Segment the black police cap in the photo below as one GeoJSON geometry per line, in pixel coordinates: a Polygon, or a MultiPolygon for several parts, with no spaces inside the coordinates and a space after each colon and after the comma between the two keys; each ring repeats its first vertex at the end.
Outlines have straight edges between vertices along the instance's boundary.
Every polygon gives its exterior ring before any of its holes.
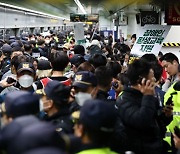
{"type": "Polygon", "coordinates": [[[67,103],[69,99],[70,93],[70,87],[66,86],[62,83],[58,82],[60,81],[52,80],[54,81],[49,81],[46,86],[44,90],[44,91],[47,96],[48,97],[57,103],[67,103]]]}
{"type": "Polygon", "coordinates": [[[34,74],[35,74],[35,69],[32,63],[27,62],[23,62],[19,64],[17,70],[17,72],[18,74],[22,72],[23,71],[28,71],[34,74]]]}
{"type": "Polygon", "coordinates": [[[10,53],[10,55],[12,51],[12,47],[10,45],[6,44],[5,43],[2,47],[2,52],[5,53],[10,53]]]}
{"type": "Polygon", "coordinates": [[[9,116],[14,118],[17,117],[25,115],[36,114],[39,112],[39,96],[35,94],[25,91],[15,91],[8,93],[5,98],[5,110],[4,112],[9,116]]]}
{"type": "Polygon", "coordinates": [[[89,129],[107,133],[110,133],[114,131],[114,127],[116,122],[117,116],[114,106],[110,104],[103,102],[105,101],[99,100],[87,100],[83,106],[82,107],[80,111],[80,117],[79,122],[81,123],[89,129]]]}
{"type": "Polygon", "coordinates": [[[84,62],[85,62],[85,60],[83,56],[79,54],[75,54],[70,60],[71,64],[74,64],[76,66],[77,64],[77,66],[84,62]]]}
{"type": "Polygon", "coordinates": [[[40,122],[40,121],[37,117],[30,115],[26,116],[23,116],[15,118],[13,121],[4,127],[2,128],[0,136],[0,142],[1,144],[6,145],[6,150],[7,150],[9,154],[14,154],[15,152],[13,148],[12,147],[15,142],[16,142],[16,138],[23,129],[30,126],[40,122]]]}
{"type": "Polygon", "coordinates": [[[52,68],[49,61],[47,60],[39,60],[38,62],[37,69],[40,70],[47,70],[52,69],[52,68]]]}
{"type": "Polygon", "coordinates": [[[58,132],[56,132],[55,127],[53,124],[45,122],[40,121],[39,123],[35,123],[32,125],[30,125],[27,127],[22,128],[20,132],[15,137],[13,140],[15,142],[11,142],[11,150],[15,151],[14,152],[14,153],[19,154],[36,148],[45,147],[54,147],[63,148],[64,144],[64,140],[58,134],[58,132]]]}
{"type": "Polygon", "coordinates": [[[73,86],[83,89],[85,89],[89,87],[90,86],[97,86],[97,79],[95,75],[91,72],[87,71],[80,71],[82,72],[77,72],[74,79],[73,86]]]}

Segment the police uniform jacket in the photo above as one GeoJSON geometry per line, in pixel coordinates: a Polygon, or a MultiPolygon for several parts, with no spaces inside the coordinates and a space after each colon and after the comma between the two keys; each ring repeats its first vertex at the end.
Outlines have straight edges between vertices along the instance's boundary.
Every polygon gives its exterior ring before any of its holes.
{"type": "Polygon", "coordinates": [[[71,119],[70,114],[69,105],[67,105],[61,109],[60,110],[58,113],[56,113],[53,115],[49,117],[47,117],[43,118],[47,121],[52,122],[56,127],[56,131],[61,132],[59,133],[64,133],[69,134],[73,133],[73,123],[71,119]]]}
{"type": "Polygon", "coordinates": [[[117,154],[117,153],[113,151],[108,147],[99,146],[94,144],[82,144],[81,146],[81,150],[75,154],[117,154]]]}

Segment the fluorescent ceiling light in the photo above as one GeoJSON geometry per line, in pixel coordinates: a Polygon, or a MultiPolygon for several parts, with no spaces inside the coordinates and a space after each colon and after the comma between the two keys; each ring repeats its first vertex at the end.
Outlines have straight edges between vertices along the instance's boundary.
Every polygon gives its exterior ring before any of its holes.
{"type": "Polygon", "coordinates": [[[24,11],[28,14],[44,16],[45,17],[49,17],[57,19],[70,20],[67,18],[56,16],[49,14],[38,11],[27,9],[25,8],[12,5],[0,2],[0,8],[2,5],[2,7],[14,9],[22,11],[24,11]]]}
{"type": "Polygon", "coordinates": [[[83,13],[83,14],[87,14],[87,13],[82,5],[79,0],[74,0],[77,5],[83,13]]]}

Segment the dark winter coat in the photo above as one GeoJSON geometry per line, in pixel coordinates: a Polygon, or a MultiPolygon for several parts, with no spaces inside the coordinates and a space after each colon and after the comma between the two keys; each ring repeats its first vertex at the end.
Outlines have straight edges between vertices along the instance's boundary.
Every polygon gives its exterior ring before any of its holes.
{"type": "Polygon", "coordinates": [[[128,87],[127,87],[117,101],[118,111],[119,109],[119,115],[123,122],[125,127],[125,129],[127,136],[127,145],[126,149],[129,151],[133,151],[138,154],[158,154],[161,152],[162,146],[162,138],[160,134],[160,128],[157,121],[158,101],[153,95],[144,95],[139,91],[135,89],[128,87]]]}

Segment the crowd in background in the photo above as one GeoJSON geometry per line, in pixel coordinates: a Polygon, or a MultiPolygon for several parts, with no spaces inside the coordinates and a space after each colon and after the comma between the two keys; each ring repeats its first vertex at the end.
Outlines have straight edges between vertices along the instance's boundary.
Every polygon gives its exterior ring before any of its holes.
{"type": "Polygon", "coordinates": [[[29,34],[28,36],[19,38],[13,37],[0,41],[0,67],[1,71],[0,78],[1,127],[0,136],[0,147],[1,153],[14,154],[58,154],[62,153],[95,154],[110,154],[130,152],[137,154],[156,154],[177,153],[180,146],[180,117],[180,98],[180,67],[178,57],[172,53],[163,54],[159,52],[158,56],[151,54],[146,54],[141,57],[137,57],[131,54],[131,50],[136,39],[136,35],[134,33],[129,41],[121,39],[113,41],[113,35],[106,37],[97,33],[93,33],[89,31],[85,32],[86,43],[82,45],[78,45],[73,32],[65,33],[59,33],[51,31],[49,34],[29,34]]]}

